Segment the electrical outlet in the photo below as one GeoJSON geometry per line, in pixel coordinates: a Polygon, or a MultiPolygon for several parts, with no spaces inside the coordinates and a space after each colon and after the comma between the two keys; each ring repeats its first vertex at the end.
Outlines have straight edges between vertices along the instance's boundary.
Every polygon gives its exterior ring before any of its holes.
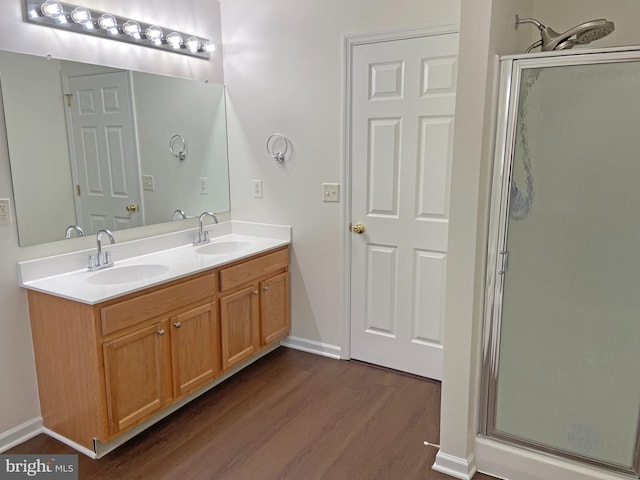
{"type": "Polygon", "coordinates": [[[143,182],[143,189],[149,191],[154,191],[155,189],[154,176],[152,175],[144,175],[142,176],[143,182]]]}
{"type": "Polygon", "coordinates": [[[199,191],[200,195],[208,195],[209,192],[208,187],[208,178],[206,177],[199,177],[198,179],[199,191]]]}
{"type": "Polygon", "coordinates": [[[323,183],[323,202],[339,202],[339,183],[323,183]]]}
{"type": "Polygon", "coordinates": [[[253,197],[256,198],[262,198],[263,196],[263,191],[262,180],[253,180],[253,197]]]}
{"type": "Polygon", "coordinates": [[[4,199],[0,199],[0,224],[11,224],[11,214],[10,199],[6,198],[4,199]]]}

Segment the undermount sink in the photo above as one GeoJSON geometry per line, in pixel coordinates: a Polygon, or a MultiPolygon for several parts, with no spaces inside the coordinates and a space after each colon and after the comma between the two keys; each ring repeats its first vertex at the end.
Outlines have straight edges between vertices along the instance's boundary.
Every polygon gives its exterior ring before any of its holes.
{"type": "Polygon", "coordinates": [[[100,285],[111,285],[135,282],[152,279],[169,271],[169,267],[164,265],[156,264],[141,264],[137,265],[117,266],[104,269],[89,275],[86,281],[91,284],[100,285]]]}
{"type": "Polygon", "coordinates": [[[222,255],[239,253],[248,249],[253,245],[249,242],[241,241],[222,241],[224,242],[219,242],[207,244],[196,249],[199,254],[210,255],[222,255]]]}

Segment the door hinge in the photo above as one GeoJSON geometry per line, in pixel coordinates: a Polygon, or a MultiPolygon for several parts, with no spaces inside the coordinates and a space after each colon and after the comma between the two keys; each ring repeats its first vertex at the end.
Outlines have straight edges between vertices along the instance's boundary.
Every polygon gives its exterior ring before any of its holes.
{"type": "Polygon", "coordinates": [[[64,96],[66,99],[67,107],[71,107],[71,100],[72,94],[64,94],[64,96]]]}
{"type": "Polygon", "coordinates": [[[501,261],[502,265],[498,271],[498,275],[503,275],[507,272],[508,268],[509,258],[509,252],[505,250],[498,252],[501,256],[501,261]]]}
{"type": "Polygon", "coordinates": [[[76,190],[77,196],[80,196],[81,195],[81,191],[80,186],[79,184],[76,184],[76,190]]]}

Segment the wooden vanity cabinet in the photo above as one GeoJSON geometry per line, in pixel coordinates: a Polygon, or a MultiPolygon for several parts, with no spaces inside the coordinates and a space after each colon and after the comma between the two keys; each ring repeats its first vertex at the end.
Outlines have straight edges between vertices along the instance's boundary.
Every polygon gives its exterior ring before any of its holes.
{"type": "Polygon", "coordinates": [[[215,302],[208,301],[187,310],[103,343],[107,410],[110,433],[114,434],[140,422],[161,410],[167,405],[213,380],[220,372],[218,323],[215,302]]]}
{"type": "Polygon", "coordinates": [[[90,450],[94,450],[94,438],[105,443],[146,420],[198,389],[212,383],[222,372],[250,358],[287,335],[290,327],[289,300],[288,246],[277,250],[95,305],[89,305],[31,290],[28,296],[42,416],[45,428],[90,450]]]}
{"type": "Polygon", "coordinates": [[[210,271],[95,305],[88,305],[30,290],[28,296],[42,416],[46,428],[93,451],[93,438],[105,442],[159,412],[185,395],[210,382],[220,374],[219,326],[215,298],[217,290],[216,271],[210,271]]]}
{"type": "Polygon", "coordinates": [[[253,259],[233,264],[220,270],[220,312],[222,365],[223,371],[232,367],[257,352],[264,347],[270,345],[288,335],[290,329],[289,286],[288,266],[289,262],[288,247],[253,259]]]}

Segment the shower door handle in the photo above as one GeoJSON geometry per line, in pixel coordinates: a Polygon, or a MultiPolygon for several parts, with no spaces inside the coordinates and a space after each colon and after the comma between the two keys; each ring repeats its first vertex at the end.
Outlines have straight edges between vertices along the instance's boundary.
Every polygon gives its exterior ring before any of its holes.
{"type": "Polygon", "coordinates": [[[509,252],[505,250],[504,250],[499,252],[499,253],[502,257],[502,262],[501,269],[497,271],[498,275],[504,275],[508,269],[508,266],[509,252]]]}

